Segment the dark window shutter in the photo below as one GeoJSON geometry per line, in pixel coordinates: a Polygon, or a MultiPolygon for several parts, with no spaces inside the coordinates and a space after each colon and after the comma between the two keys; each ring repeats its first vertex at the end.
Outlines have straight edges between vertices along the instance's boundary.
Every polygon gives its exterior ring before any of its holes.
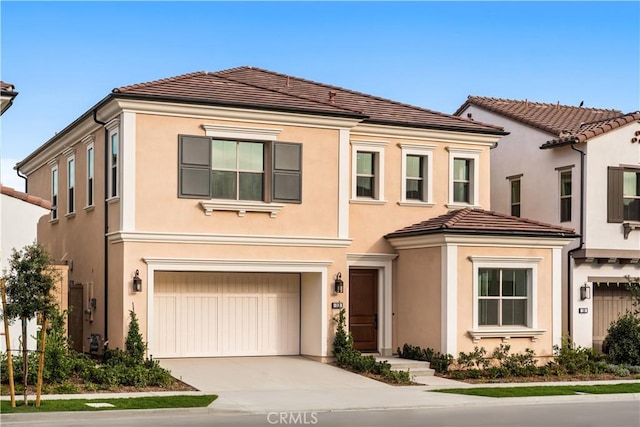
{"type": "Polygon", "coordinates": [[[622,223],[624,219],[623,214],[623,168],[619,167],[609,167],[608,172],[607,195],[608,193],[607,208],[607,217],[609,223],[622,223]]]}
{"type": "Polygon", "coordinates": [[[210,198],[211,178],[211,137],[193,136],[179,135],[179,142],[178,188],[178,196],[182,198],[210,198]]]}
{"type": "Polygon", "coordinates": [[[302,157],[302,144],[296,143],[292,143],[274,142],[272,159],[273,163],[272,172],[272,200],[282,202],[297,203],[301,203],[302,157]]]}

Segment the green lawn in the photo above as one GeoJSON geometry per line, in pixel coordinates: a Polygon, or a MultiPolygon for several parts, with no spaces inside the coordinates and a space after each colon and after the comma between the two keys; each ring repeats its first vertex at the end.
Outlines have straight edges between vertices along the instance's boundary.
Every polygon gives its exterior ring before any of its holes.
{"type": "Polygon", "coordinates": [[[23,401],[17,398],[16,403],[16,407],[12,408],[9,401],[4,400],[0,402],[0,412],[4,414],[9,413],[44,412],[79,411],[90,411],[113,410],[136,409],[179,408],[207,407],[219,396],[215,395],[178,395],[176,396],[160,396],[129,398],[111,398],[81,399],[47,400],[45,396],[41,401],[41,406],[36,409],[34,401],[30,401],[28,407],[23,406],[23,401]],[[114,405],[113,407],[96,408],[85,405],[87,403],[108,403],[114,405]]]}
{"type": "Polygon", "coordinates": [[[444,389],[432,390],[436,392],[501,398],[504,397],[519,397],[542,396],[589,394],[604,394],[627,393],[640,393],[640,383],[619,383],[615,384],[589,385],[591,386],[579,385],[573,386],[569,385],[555,386],[534,386],[512,387],[487,387],[444,389]]]}

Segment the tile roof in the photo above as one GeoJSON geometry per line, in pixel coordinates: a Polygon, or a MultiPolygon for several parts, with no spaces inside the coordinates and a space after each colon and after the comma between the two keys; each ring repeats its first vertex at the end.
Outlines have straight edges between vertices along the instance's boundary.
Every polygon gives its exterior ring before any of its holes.
{"type": "Polygon", "coordinates": [[[532,220],[507,215],[495,212],[478,209],[464,208],[418,223],[409,226],[386,235],[385,238],[393,238],[442,233],[470,234],[479,235],[502,235],[548,237],[569,238],[576,237],[574,230],[569,228],[561,227],[532,220]]]}
{"type": "Polygon", "coordinates": [[[2,81],[0,81],[0,90],[4,92],[14,92],[15,90],[15,86],[12,84],[2,81]]]}
{"type": "Polygon", "coordinates": [[[360,117],[366,122],[375,123],[502,135],[505,134],[501,127],[477,122],[454,116],[338,87],[253,67],[246,66],[215,72],[197,72],[160,80],[117,88],[113,90],[113,94],[174,99],[227,104],[238,106],[323,113],[360,117]]]}
{"type": "Polygon", "coordinates": [[[578,130],[571,135],[548,141],[540,147],[542,148],[553,148],[574,143],[583,143],[592,138],[608,132],[635,121],[640,121],[640,111],[635,111],[637,112],[630,113],[611,119],[582,124],[578,130]]]}
{"type": "Polygon", "coordinates": [[[34,196],[23,192],[18,191],[10,187],[0,185],[0,194],[6,195],[10,197],[15,198],[34,205],[39,206],[45,209],[51,210],[52,206],[50,202],[39,197],[34,196]]]}
{"type": "Polygon", "coordinates": [[[606,120],[621,116],[622,112],[618,110],[612,110],[570,106],[556,104],[532,102],[527,100],[516,100],[475,96],[469,96],[466,101],[453,115],[459,115],[470,105],[474,105],[539,129],[558,137],[566,132],[573,133],[579,130],[584,123],[606,120]]]}

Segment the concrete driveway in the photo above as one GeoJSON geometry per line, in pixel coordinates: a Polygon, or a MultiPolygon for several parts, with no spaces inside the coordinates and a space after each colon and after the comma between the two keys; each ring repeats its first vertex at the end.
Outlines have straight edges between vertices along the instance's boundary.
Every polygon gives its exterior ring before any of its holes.
{"type": "Polygon", "coordinates": [[[447,406],[485,399],[469,396],[425,393],[425,386],[391,386],[335,367],[298,356],[274,357],[202,358],[182,359],[160,359],[160,365],[171,371],[173,376],[202,391],[220,395],[210,408],[216,412],[266,413],[288,411],[322,411],[368,409],[406,408],[430,406],[447,406]]]}

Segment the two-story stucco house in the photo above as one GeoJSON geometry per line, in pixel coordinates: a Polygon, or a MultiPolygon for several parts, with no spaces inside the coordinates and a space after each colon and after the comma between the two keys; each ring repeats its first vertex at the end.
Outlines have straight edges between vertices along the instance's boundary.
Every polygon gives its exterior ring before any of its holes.
{"type": "Polygon", "coordinates": [[[498,125],[510,132],[491,153],[491,205],[494,210],[576,229],[582,237],[565,248],[563,265],[565,328],[578,345],[600,348],[610,323],[631,306],[626,288],[627,277],[640,277],[640,112],[625,114],[619,111],[493,98],[470,96],[455,114],[478,121],[498,125]]]}
{"type": "Polygon", "coordinates": [[[490,149],[506,133],[500,128],[337,87],[256,68],[243,67],[217,72],[199,72],[116,89],[17,165],[28,178],[29,192],[52,199],[54,207],[49,218],[40,224],[39,235],[56,257],[71,264],[70,304],[79,326],[70,332],[91,352],[106,338],[111,347],[122,346],[128,323],[128,311],[135,308],[152,357],[279,355],[300,354],[321,359],[330,357],[336,314],[344,307],[356,348],[387,355],[406,342],[452,353],[471,350],[477,341],[490,348],[507,339],[520,349],[530,346],[543,356],[551,353],[552,344],[560,342],[561,248],[574,238],[573,230],[490,213],[490,149]]]}

